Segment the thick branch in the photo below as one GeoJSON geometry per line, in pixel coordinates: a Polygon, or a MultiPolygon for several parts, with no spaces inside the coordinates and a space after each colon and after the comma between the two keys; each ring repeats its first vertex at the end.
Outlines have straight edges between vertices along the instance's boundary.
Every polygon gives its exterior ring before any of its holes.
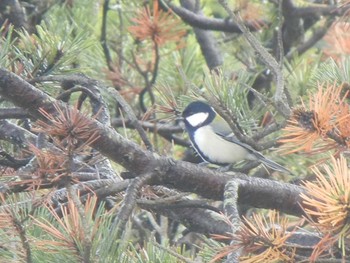
{"type": "Polygon", "coordinates": [[[18,108],[3,108],[1,109],[0,110],[0,119],[15,119],[28,118],[29,116],[29,115],[25,110],[18,108]]]}
{"type": "Polygon", "coordinates": [[[24,10],[18,0],[4,0],[0,1],[0,12],[1,16],[0,21],[0,25],[2,25],[7,19],[12,24],[13,24],[15,28],[27,28],[27,24],[26,17],[24,10]]]}
{"type": "Polygon", "coordinates": [[[346,4],[341,7],[337,6],[323,6],[319,5],[304,7],[295,8],[294,12],[295,16],[300,17],[306,18],[312,16],[341,16],[348,12],[349,8],[349,4],[346,4]]]}
{"type": "MultiPolygon", "coordinates": [[[[241,174],[230,175],[218,173],[203,167],[184,162],[171,160],[165,157],[159,157],[148,151],[143,150],[140,146],[124,138],[115,131],[96,121],[91,119],[90,121],[91,131],[95,131],[97,139],[90,145],[107,157],[117,162],[130,171],[134,173],[134,177],[149,171],[153,171],[156,175],[151,183],[170,185],[180,190],[193,192],[212,199],[222,199],[224,187],[228,180],[239,178],[247,182],[240,186],[239,197],[239,202],[253,206],[263,208],[276,209],[289,214],[302,215],[302,210],[299,205],[300,199],[299,194],[304,191],[299,187],[294,185],[270,180],[255,178],[250,178],[241,174]]],[[[58,114],[53,103],[61,107],[66,107],[66,105],[60,102],[55,102],[55,100],[7,70],[0,69],[0,95],[10,100],[15,104],[24,108],[31,114],[36,116],[44,121],[48,121],[37,112],[41,108],[53,115],[58,114]]]]}
{"type": "MultiPolygon", "coordinates": [[[[166,3],[171,9],[173,11],[186,23],[192,26],[205,30],[210,30],[227,32],[236,33],[240,33],[242,32],[236,23],[229,19],[208,18],[190,11],[184,8],[179,7],[170,3],[166,3]]],[[[246,22],[245,24],[251,31],[255,31],[259,29],[256,25],[262,25],[267,23],[261,21],[254,21],[250,22],[246,22]]]]}
{"type": "MultiPolygon", "coordinates": [[[[216,68],[222,65],[223,64],[223,60],[221,52],[218,48],[218,45],[216,40],[215,37],[212,32],[194,27],[193,29],[196,36],[198,42],[201,48],[202,53],[206,61],[207,66],[211,70],[216,68]]],[[[199,10],[195,10],[195,5],[194,1],[190,0],[181,0],[181,5],[188,10],[189,10],[194,13],[198,13],[198,15],[203,16],[203,12],[199,10]]]]}

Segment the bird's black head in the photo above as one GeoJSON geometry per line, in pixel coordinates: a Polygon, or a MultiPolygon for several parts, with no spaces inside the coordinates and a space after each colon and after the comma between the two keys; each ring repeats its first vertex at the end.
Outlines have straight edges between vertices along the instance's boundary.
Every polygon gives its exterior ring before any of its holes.
{"type": "Polygon", "coordinates": [[[200,101],[194,101],[187,106],[183,112],[182,115],[183,118],[187,129],[193,128],[197,128],[210,124],[213,120],[215,118],[216,114],[214,110],[211,106],[204,102],[200,101]]]}

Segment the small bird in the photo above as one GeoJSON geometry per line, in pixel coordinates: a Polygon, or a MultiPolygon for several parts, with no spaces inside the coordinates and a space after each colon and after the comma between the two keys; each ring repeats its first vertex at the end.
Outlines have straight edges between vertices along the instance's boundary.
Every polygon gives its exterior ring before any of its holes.
{"type": "Polygon", "coordinates": [[[290,173],[290,171],[273,161],[268,159],[248,145],[237,140],[234,136],[227,122],[219,115],[215,111],[211,106],[204,102],[200,101],[194,101],[186,107],[182,114],[183,120],[193,146],[201,158],[206,162],[207,162],[219,165],[228,165],[245,159],[248,160],[256,160],[273,169],[281,172],[290,173]]]}

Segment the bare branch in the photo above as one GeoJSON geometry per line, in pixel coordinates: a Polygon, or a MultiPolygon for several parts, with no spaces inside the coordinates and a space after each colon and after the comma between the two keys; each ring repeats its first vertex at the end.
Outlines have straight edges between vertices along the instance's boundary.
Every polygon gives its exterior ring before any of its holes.
{"type": "MultiPolygon", "coordinates": [[[[236,33],[240,33],[242,32],[238,25],[233,21],[229,19],[208,18],[190,11],[184,8],[179,7],[167,1],[167,6],[185,22],[194,27],[205,30],[210,30],[227,32],[236,33]]],[[[258,30],[257,25],[266,25],[266,21],[254,21],[252,22],[246,22],[245,24],[250,30],[254,31],[258,30]]]]}
{"type": "Polygon", "coordinates": [[[109,0],[104,0],[103,7],[102,20],[101,35],[100,40],[104,53],[106,61],[107,66],[110,71],[114,71],[113,67],[112,66],[112,60],[108,46],[107,41],[106,35],[107,27],[107,17],[109,6],[109,0]]]}
{"type": "Polygon", "coordinates": [[[154,175],[153,173],[146,173],[132,180],[128,187],[126,191],[126,195],[124,199],[123,204],[120,209],[112,225],[112,230],[114,234],[117,238],[117,240],[121,239],[121,236],[124,230],[126,224],[136,204],[136,200],[139,192],[142,186],[146,184],[151,180],[154,175]]]}
{"type": "Polygon", "coordinates": [[[28,118],[31,116],[25,110],[18,108],[4,108],[0,109],[0,119],[17,119],[28,118]]]}
{"type": "Polygon", "coordinates": [[[138,132],[147,149],[153,152],[153,148],[152,144],[148,138],[146,133],[145,131],[139,122],[133,111],[129,105],[116,89],[109,89],[109,91],[113,94],[117,101],[121,106],[126,114],[132,125],[138,132]]]}
{"type": "MultiPolygon", "coordinates": [[[[225,213],[229,220],[230,220],[231,232],[229,232],[233,234],[240,229],[241,224],[240,215],[238,209],[238,191],[240,182],[237,180],[233,180],[235,181],[228,181],[225,187],[224,198],[224,207],[225,213]]],[[[240,250],[235,250],[229,254],[225,262],[229,263],[232,262],[239,262],[240,252],[240,250]]],[[[232,240],[231,245],[233,245],[237,242],[234,240],[232,240]]]]}
{"type": "MultiPolygon", "coordinates": [[[[184,162],[171,160],[165,157],[159,157],[148,151],[143,150],[141,147],[130,141],[125,139],[115,131],[96,121],[90,120],[91,130],[95,131],[98,138],[90,145],[105,155],[120,164],[133,173],[134,177],[147,171],[153,171],[157,175],[152,179],[151,183],[164,185],[170,185],[180,190],[190,192],[194,192],[207,198],[216,199],[222,199],[225,185],[229,179],[238,178],[245,181],[241,186],[239,190],[239,202],[243,203],[256,207],[273,209],[277,209],[283,212],[300,216],[303,212],[299,205],[300,199],[299,194],[304,191],[300,187],[293,185],[265,179],[253,178],[240,174],[228,175],[215,172],[209,169],[184,162]]],[[[15,104],[22,107],[38,118],[43,118],[37,111],[41,108],[54,114],[58,114],[52,104],[55,103],[61,107],[66,107],[60,102],[56,102],[46,94],[38,90],[12,73],[0,68],[0,94],[11,101],[15,104]]]]}
{"type": "Polygon", "coordinates": [[[234,13],[230,8],[226,0],[219,0],[219,3],[223,6],[230,16],[237,24],[243,33],[244,36],[248,42],[254,49],[259,55],[262,60],[269,70],[271,70],[275,78],[276,82],[276,91],[274,96],[275,104],[276,109],[285,117],[289,117],[291,113],[291,110],[285,97],[284,86],[284,80],[283,73],[281,69],[281,65],[274,59],[272,55],[268,53],[268,52],[257,39],[249,30],[244,24],[241,18],[234,13]]]}
{"type": "MultiPolygon", "coordinates": [[[[222,52],[218,49],[218,45],[214,35],[210,31],[194,27],[194,32],[196,36],[198,42],[201,48],[202,53],[210,70],[212,70],[222,65],[223,63],[223,59],[221,53],[222,52]]],[[[194,4],[192,0],[182,0],[181,5],[188,10],[189,10],[195,14],[197,14],[201,16],[203,16],[203,12],[199,10],[195,10],[195,8],[194,4]]]]}

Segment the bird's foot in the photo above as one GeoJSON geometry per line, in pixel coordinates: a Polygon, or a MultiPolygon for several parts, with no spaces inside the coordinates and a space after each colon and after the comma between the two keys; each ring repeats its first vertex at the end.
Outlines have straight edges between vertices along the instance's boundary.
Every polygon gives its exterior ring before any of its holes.
{"type": "Polygon", "coordinates": [[[223,173],[228,172],[231,168],[231,164],[224,166],[218,168],[217,171],[223,173]]]}
{"type": "Polygon", "coordinates": [[[203,167],[207,167],[210,163],[203,161],[205,162],[198,163],[199,166],[203,167]]]}

